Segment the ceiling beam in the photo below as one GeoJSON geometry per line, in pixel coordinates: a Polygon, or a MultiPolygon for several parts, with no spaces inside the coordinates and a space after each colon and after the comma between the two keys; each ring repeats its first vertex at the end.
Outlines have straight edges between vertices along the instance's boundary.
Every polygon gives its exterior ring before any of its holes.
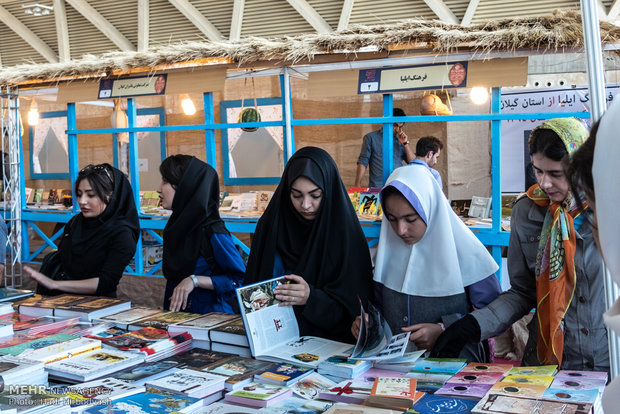
{"type": "Polygon", "coordinates": [[[474,16],[480,0],[470,0],[468,6],[461,22],[461,26],[469,26],[471,23],[474,16]]]}
{"type": "Polygon", "coordinates": [[[65,62],[71,60],[70,47],[70,43],[68,29],[68,25],[64,0],[53,0],[53,12],[55,20],[58,48],[58,55],[60,62],[65,62]]]}
{"type": "Polygon", "coordinates": [[[354,0],[344,0],[339,21],[337,31],[343,30],[348,26],[352,11],[354,2],[354,0]]]}
{"type": "Polygon", "coordinates": [[[599,17],[599,20],[607,21],[608,19],[608,12],[605,5],[603,4],[602,0],[597,0],[597,4],[599,17]]]}
{"type": "Polygon", "coordinates": [[[318,33],[327,33],[332,31],[332,29],[329,25],[311,5],[305,0],[287,0],[290,5],[315,29],[318,33]]]}
{"type": "Polygon", "coordinates": [[[229,37],[231,41],[235,41],[240,39],[243,20],[244,8],[245,0],[234,0],[234,2],[229,37]]]}
{"type": "Polygon", "coordinates": [[[453,24],[459,24],[458,20],[454,14],[446,5],[442,0],[423,0],[439,18],[442,22],[453,24]]]}
{"type": "Polygon", "coordinates": [[[64,0],[69,4],[77,11],[81,14],[118,47],[123,51],[135,51],[136,49],[134,45],[117,29],[85,0],[64,0]]]}
{"type": "Polygon", "coordinates": [[[615,21],[620,13],[620,0],[614,0],[614,1],[611,5],[607,16],[609,21],[615,21]]]}
{"type": "Polygon", "coordinates": [[[214,41],[223,40],[223,36],[215,26],[197,9],[187,0],[169,0],[170,3],[176,8],[209,39],[214,41]]]}
{"type": "Polygon", "coordinates": [[[50,63],[58,63],[58,58],[55,52],[41,39],[18,19],[14,16],[4,7],[0,6],[0,21],[3,23],[18,35],[50,63]]]}
{"type": "Polygon", "coordinates": [[[137,50],[140,52],[145,50],[149,48],[150,25],[150,17],[149,0],[138,0],[138,39],[137,50]]]}

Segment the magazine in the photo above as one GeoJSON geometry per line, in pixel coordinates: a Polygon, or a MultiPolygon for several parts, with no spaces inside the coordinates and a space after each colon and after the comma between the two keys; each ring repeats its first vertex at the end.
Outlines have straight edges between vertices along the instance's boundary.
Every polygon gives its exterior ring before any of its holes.
{"type": "Polygon", "coordinates": [[[387,322],[380,313],[373,305],[369,303],[368,313],[365,312],[360,299],[361,317],[360,331],[356,345],[351,355],[351,359],[378,360],[398,358],[403,356],[409,343],[410,332],[405,332],[393,335],[387,322]]]}
{"type": "Polygon", "coordinates": [[[316,367],[319,363],[335,354],[349,354],[353,345],[351,345],[317,337],[309,336],[300,337],[299,327],[292,306],[279,306],[279,302],[276,298],[273,289],[280,284],[287,283],[286,278],[279,277],[239,288],[236,291],[246,332],[252,355],[259,359],[280,362],[288,362],[304,366],[316,367]]]}

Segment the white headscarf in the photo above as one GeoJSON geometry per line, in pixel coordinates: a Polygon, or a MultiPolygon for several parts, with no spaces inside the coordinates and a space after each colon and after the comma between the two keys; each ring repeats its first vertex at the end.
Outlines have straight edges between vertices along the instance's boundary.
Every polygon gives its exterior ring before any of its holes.
{"type": "MultiPolygon", "coordinates": [[[[620,285],[620,216],[617,211],[620,203],[620,142],[618,131],[620,131],[620,95],[613,102],[602,118],[597,132],[592,172],[593,176],[596,201],[595,206],[599,235],[600,249],[608,270],[616,283],[620,285]]],[[[606,389],[603,396],[603,405],[605,412],[615,412],[620,404],[620,378],[616,378],[606,389]]],[[[603,315],[607,324],[616,334],[620,334],[620,299],[617,299],[610,309],[603,315]]]]}
{"type": "Polygon", "coordinates": [[[398,168],[390,175],[384,188],[391,186],[399,190],[426,223],[427,229],[421,240],[413,245],[406,244],[394,231],[384,215],[382,223],[374,276],[374,280],[383,284],[390,289],[411,295],[439,297],[463,293],[465,287],[484,279],[494,273],[499,268],[488,251],[452,210],[440,187],[426,166],[415,164],[398,168]]]}

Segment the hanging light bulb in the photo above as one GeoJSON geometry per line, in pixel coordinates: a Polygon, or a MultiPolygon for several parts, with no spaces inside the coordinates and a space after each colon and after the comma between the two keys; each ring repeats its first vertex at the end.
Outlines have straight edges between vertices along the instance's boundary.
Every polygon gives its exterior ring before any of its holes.
{"type": "Polygon", "coordinates": [[[183,95],[183,97],[181,103],[182,108],[185,115],[190,116],[195,114],[196,112],[196,108],[193,102],[189,97],[188,95],[183,95]]]}
{"type": "Polygon", "coordinates": [[[473,87],[471,90],[470,94],[470,98],[473,103],[479,105],[483,104],[487,102],[489,97],[488,89],[484,87],[473,87]]]}
{"type": "Polygon", "coordinates": [[[34,126],[38,124],[39,118],[39,114],[37,105],[35,99],[32,99],[32,103],[31,104],[30,109],[27,115],[28,123],[29,125],[34,126]]]}

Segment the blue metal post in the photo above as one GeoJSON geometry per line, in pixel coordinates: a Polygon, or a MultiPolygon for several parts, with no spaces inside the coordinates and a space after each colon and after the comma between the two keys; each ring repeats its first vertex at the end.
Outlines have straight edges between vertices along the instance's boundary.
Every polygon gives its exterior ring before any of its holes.
{"type": "MultiPolygon", "coordinates": [[[[393,133],[392,122],[388,123],[383,123],[383,158],[382,162],[383,174],[383,178],[382,182],[385,183],[392,171],[393,167],[393,133]]],[[[393,98],[392,94],[383,94],[383,117],[393,117],[393,98]]]]}
{"type": "MultiPolygon", "coordinates": [[[[68,160],[69,172],[71,187],[77,178],[79,170],[77,140],[77,134],[73,133],[68,133],[68,160]]],[[[67,124],[69,132],[77,130],[77,123],[75,103],[67,103],[67,124]]],[[[72,192],[73,203],[72,208],[73,213],[76,213],[78,209],[78,205],[76,195],[72,192]]]]}
{"type": "MultiPolygon", "coordinates": [[[[214,129],[206,128],[205,131],[206,158],[206,162],[216,170],[217,170],[216,159],[215,134],[214,129]]],[[[211,126],[215,123],[214,119],[213,92],[205,92],[203,95],[204,119],[206,126],[211,126]]]]}
{"type": "MultiPolygon", "coordinates": [[[[21,133],[21,118],[17,115],[17,130],[20,137],[19,155],[20,169],[20,188],[21,194],[25,195],[25,176],[23,152],[23,136],[21,133]]],[[[22,241],[21,258],[22,262],[26,261],[29,251],[29,241],[28,222],[24,219],[22,213],[21,228],[22,241]]],[[[21,198],[21,208],[23,213],[27,206],[27,200],[23,195],[21,198]]]]}
{"type": "MultiPolygon", "coordinates": [[[[492,152],[491,166],[492,188],[492,231],[497,233],[501,231],[502,208],[501,191],[501,120],[491,120],[492,152]]],[[[499,114],[501,111],[501,87],[492,88],[491,101],[491,114],[499,114]]],[[[492,245],[492,254],[499,267],[497,274],[501,284],[502,256],[502,247],[497,245],[492,245]]]]}
{"type": "MultiPolygon", "coordinates": [[[[140,208],[140,200],[139,191],[140,187],[139,182],[139,171],[138,148],[137,131],[131,131],[128,134],[129,148],[130,179],[135,203],[138,208],[140,208]]],[[[130,97],[127,101],[128,128],[135,128],[137,124],[137,112],[135,99],[130,97]]],[[[134,258],[135,266],[135,272],[139,274],[143,274],[143,261],[142,238],[141,231],[138,241],[134,258]]]]}
{"type": "Polygon", "coordinates": [[[283,137],[283,143],[284,161],[287,162],[295,151],[294,131],[292,125],[293,121],[292,104],[290,81],[290,77],[287,66],[286,68],[285,66],[283,75],[280,75],[281,92],[282,100],[283,118],[285,123],[283,137]]]}

